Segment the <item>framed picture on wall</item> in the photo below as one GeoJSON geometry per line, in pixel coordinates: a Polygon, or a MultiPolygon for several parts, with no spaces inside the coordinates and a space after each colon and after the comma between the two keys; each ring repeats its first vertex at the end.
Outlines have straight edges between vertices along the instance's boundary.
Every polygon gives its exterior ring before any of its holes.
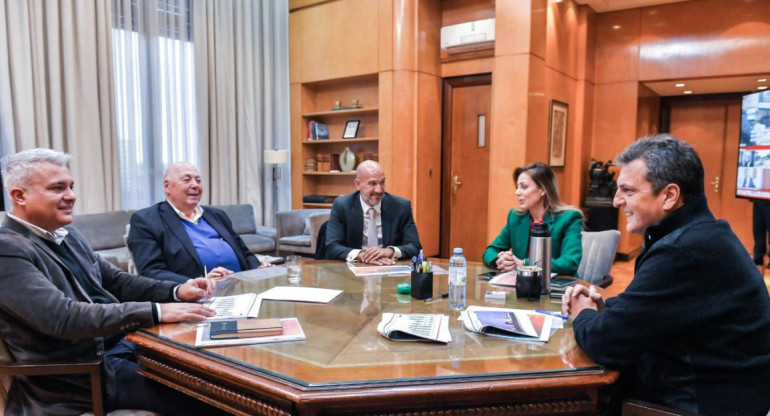
{"type": "Polygon", "coordinates": [[[345,139],[356,138],[358,130],[360,124],[360,120],[350,120],[346,122],[346,123],[342,138],[345,139]]]}
{"type": "Polygon", "coordinates": [[[556,100],[552,100],[550,110],[549,141],[549,165],[552,167],[563,167],[565,159],[568,116],[568,104],[556,100]]]}

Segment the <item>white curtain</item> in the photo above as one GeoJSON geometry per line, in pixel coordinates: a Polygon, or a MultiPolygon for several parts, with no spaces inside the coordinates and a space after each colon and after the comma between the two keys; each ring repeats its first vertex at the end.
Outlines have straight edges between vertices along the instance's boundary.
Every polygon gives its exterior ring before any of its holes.
{"type": "Polygon", "coordinates": [[[117,124],[117,134],[120,147],[123,209],[141,209],[164,199],[162,180],[166,168],[173,162],[187,161],[197,166],[201,166],[201,149],[196,121],[195,68],[192,38],[192,23],[191,0],[112,0],[112,40],[114,53],[117,124]]]}
{"type": "Polygon", "coordinates": [[[254,206],[257,223],[273,226],[274,218],[272,198],[277,197],[279,201],[278,210],[290,209],[290,170],[288,164],[281,167],[278,196],[272,195],[272,166],[262,164],[262,151],[266,149],[289,149],[288,5],[287,1],[222,0],[194,1],[194,38],[199,126],[202,148],[204,180],[211,204],[249,203],[254,206]]]}
{"type": "Polygon", "coordinates": [[[121,203],[118,155],[115,138],[111,55],[109,40],[110,22],[109,3],[99,0],[0,0],[0,134],[2,155],[36,147],[45,147],[68,152],[73,156],[70,168],[74,177],[78,199],[76,209],[78,213],[101,212],[120,208],[121,203]]]}

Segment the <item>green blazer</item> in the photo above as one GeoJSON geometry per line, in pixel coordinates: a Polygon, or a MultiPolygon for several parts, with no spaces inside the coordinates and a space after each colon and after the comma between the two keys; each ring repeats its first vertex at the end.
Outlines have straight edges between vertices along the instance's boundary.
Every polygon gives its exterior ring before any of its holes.
{"type": "MultiPolygon", "coordinates": [[[[582,215],[576,210],[568,210],[557,214],[547,213],[543,219],[551,233],[551,246],[552,256],[551,271],[556,273],[575,276],[582,257],[582,242],[581,231],[583,227],[582,215]]],[[[528,251],[531,214],[519,215],[512,209],[508,214],[507,223],[500,233],[487,248],[483,255],[483,262],[490,267],[496,268],[495,263],[499,252],[513,249],[513,253],[517,258],[525,259],[528,251]]]]}

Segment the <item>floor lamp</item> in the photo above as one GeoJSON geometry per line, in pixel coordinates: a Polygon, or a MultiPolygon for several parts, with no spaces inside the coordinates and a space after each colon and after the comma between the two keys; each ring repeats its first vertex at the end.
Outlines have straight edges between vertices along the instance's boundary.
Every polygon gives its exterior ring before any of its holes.
{"type": "Polygon", "coordinates": [[[273,199],[274,222],[273,226],[277,226],[275,219],[277,218],[278,200],[277,196],[278,190],[278,179],[280,179],[281,170],[279,165],[286,164],[289,162],[289,150],[280,150],[277,149],[273,150],[263,150],[263,162],[268,165],[272,165],[273,199]]]}

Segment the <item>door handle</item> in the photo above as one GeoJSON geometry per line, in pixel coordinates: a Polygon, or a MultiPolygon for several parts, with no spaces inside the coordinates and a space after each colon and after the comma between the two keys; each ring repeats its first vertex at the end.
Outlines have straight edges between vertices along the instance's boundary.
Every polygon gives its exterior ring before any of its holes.
{"type": "Polygon", "coordinates": [[[714,189],[714,192],[717,193],[720,191],[720,178],[721,177],[717,176],[714,181],[711,181],[710,184],[713,185],[714,189]]]}
{"type": "Polygon", "coordinates": [[[454,175],[452,179],[452,190],[453,194],[456,194],[458,190],[459,186],[463,185],[462,184],[458,179],[459,179],[457,175],[454,175]]]}

